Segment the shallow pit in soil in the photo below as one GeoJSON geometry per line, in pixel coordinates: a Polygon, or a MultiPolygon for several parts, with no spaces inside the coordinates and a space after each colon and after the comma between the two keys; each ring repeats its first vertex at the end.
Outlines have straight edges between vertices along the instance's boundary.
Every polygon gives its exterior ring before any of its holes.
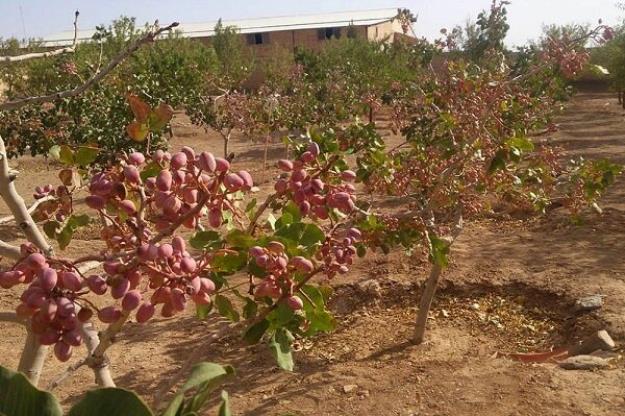
{"type": "MultiPolygon", "coordinates": [[[[605,323],[598,312],[576,313],[573,308],[575,300],[564,295],[539,289],[519,283],[500,286],[476,285],[451,286],[439,290],[433,302],[428,321],[428,328],[454,327],[490,338],[501,353],[544,351],[573,344],[597,330],[604,329],[605,323]]],[[[330,302],[330,307],[342,322],[341,328],[358,317],[391,314],[397,317],[397,330],[409,338],[416,315],[420,289],[415,284],[403,284],[393,280],[377,279],[337,287],[330,302]],[[406,318],[403,323],[400,317],[406,318]]]]}

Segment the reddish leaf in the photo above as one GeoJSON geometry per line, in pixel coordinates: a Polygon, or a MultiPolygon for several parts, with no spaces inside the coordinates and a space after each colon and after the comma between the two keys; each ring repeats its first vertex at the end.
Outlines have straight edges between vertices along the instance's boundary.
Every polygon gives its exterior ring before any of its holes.
{"type": "Polygon", "coordinates": [[[149,128],[148,128],[147,124],[138,122],[139,121],[134,121],[128,125],[126,129],[128,134],[131,139],[138,142],[143,142],[146,138],[149,132],[149,128]]]}
{"type": "Polygon", "coordinates": [[[128,102],[133,113],[137,121],[143,123],[147,121],[151,111],[151,107],[147,104],[137,96],[133,94],[129,94],[127,98],[128,102]]]}
{"type": "Polygon", "coordinates": [[[72,186],[75,184],[74,179],[74,173],[72,169],[64,169],[59,172],[59,178],[63,184],[64,185],[68,187],[72,186]]]}
{"type": "Polygon", "coordinates": [[[164,103],[161,103],[151,112],[150,117],[150,129],[155,132],[162,130],[172,118],[174,113],[174,109],[169,105],[164,103]]]}

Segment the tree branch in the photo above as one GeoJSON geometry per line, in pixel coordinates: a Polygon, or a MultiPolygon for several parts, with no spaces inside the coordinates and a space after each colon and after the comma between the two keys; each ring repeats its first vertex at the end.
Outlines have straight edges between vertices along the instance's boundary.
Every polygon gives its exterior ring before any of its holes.
{"type": "Polygon", "coordinates": [[[5,257],[16,260],[21,258],[21,253],[19,248],[10,244],[0,240],[0,257],[5,257]]]}
{"type": "Polygon", "coordinates": [[[33,220],[22,198],[18,193],[15,187],[13,178],[11,176],[8,161],[8,157],[2,137],[0,137],[0,196],[6,203],[13,215],[19,227],[24,233],[27,239],[41,249],[46,256],[50,256],[53,250],[48,242],[33,220]]]}
{"type": "MultiPolygon", "coordinates": [[[[32,215],[33,212],[37,209],[39,205],[43,203],[54,199],[54,197],[49,195],[42,198],[38,199],[28,208],[27,212],[32,215]]],[[[14,220],[14,216],[11,216],[13,215],[2,218],[0,218],[0,224],[5,224],[9,223],[14,220]]]]}
{"type": "Polygon", "coordinates": [[[77,96],[84,92],[103,79],[121,63],[143,45],[154,41],[162,33],[171,30],[179,25],[177,21],[165,27],[153,29],[149,31],[142,37],[136,40],[129,46],[114,58],[103,68],[84,83],[72,89],[41,96],[28,97],[5,102],[0,105],[0,110],[14,110],[30,104],[39,104],[77,96]]]}
{"type": "Polygon", "coordinates": [[[10,63],[21,62],[33,59],[44,58],[69,53],[74,53],[77,45],[78,28],[77,23],[79,14],[79,10],[75,12],[74,27],[74,37],[72,45],[68,47],[59,48],[54,50],[42,52],[29,53],[20,55],[12,56],[0,56],[0,61],[6,63],[10,63]]]}

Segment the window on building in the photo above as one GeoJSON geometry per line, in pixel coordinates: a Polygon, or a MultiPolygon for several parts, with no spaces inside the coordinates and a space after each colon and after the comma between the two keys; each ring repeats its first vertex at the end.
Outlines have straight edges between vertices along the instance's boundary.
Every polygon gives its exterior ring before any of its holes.
{"type": "Polygon", "coordinates": [[[250,45],[257,45],[268,44],[269,42],[269,34],[267,33],[256,33],[252,34],[248,34],[247,37],[247,43],[250,45]]]}
{"type": "Polygon", "coordinates": [[[318,34],[319,41],[320,40],[328,40],[333,38],[337,39],[341,37],[341,28],[335,27],[333,28],[325,28],[319,29],[318,34]]]}

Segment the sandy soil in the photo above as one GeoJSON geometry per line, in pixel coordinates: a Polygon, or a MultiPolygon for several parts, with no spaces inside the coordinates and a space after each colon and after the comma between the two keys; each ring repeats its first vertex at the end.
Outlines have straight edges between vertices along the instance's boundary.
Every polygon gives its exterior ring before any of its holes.
{"type": "MultiPolygon", "coordinates": [[[[454,249],[454,258],[432,312],[428,342],[418,347],[409,345],[419,288],[428,266],[401,253],[371,255],[360,261],[348,275],[332,282],[335,292],[331,302],[339,323],[337,332],[299,345],[296,373],[279,372],[264,346],[244,347],[235,334],[208,344],[209,335],[221,324],[217,319],[200,322],[190,315],[169,319],[157,319],[149,326],[130,324],[110,351],[114,375],[118,385],[135,390],[149,400],[184,363],[188,355],[199,349],[206,360],[235,365],[238,376],[225,387],[232,394],[235,415],[374,415],[535,416],[560,415],[615,416],[625,414],[625,362],[617,359],[609,369],[593,372],[565,371],[552,364],[522,364],[504,357],[506,352],[539,351],[573,342],[598,329],[607,329],[620,346],[625,342],[625,226],[625,178],[621,178],[604,199],[604,214],[586,216],[582,225],[573,225],[557,210],[542,220],[489,219],[469,224],[454,249]],[[571,306],[577,297],[598,293],[605,295],[602,311],[575,315],[571,306]],[[365,282],[370,279],[379,282],[379,287],[365,282]]],[[[607,157],[625,164],[624,114],[610,95],[579,93],[559,119],[561,129],[551,140],[564,147],[570,156],[607,157]]],[[[262,166],[263,146],[236,138],[232,147],[238,165],[249,169],[260,185],[265,187],[275,172],[262,166]]],[[[176,118],[174,148],[185,144],[218,152],[222,145],[217,137],[192,127],[184,117],[176,118]]],[[[15,368],[24,334],[20,328],[0,323],[0,364],[15,368]]],[[[29,194],[35,183],[49,182],[53,172],[39,159],[26,159],[19,162],[18,187],[29,194]]],[[[56,392],[67,405],[92,383],[91,373],[82,368],[56,392]]],[[[69,254],[76,254],[99,245],[95,234],[86,233],[69,254]]],[[[42,387],[64,367],[49,359],[42,378],[42,387]]],[[[16,292],[0,291],[0,309],[12,308],[16,292]]],[[[16,242],[19,237],[12,226],[0,228],[0,238],[16,242]]],[[[285,149],[278,143],[270,147],[270,160],[283,156],[285,149]]]]}

